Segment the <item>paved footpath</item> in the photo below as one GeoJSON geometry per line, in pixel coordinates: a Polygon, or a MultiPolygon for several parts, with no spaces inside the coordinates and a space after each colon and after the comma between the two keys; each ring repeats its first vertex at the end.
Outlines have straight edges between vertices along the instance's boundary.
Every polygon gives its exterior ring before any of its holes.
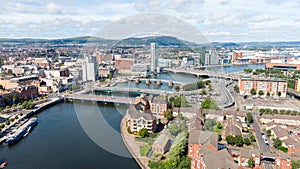
{"type": "Polygon", "coordinates": [[[128,133],[126,127],[126,123],[125,118],[123,118],[120,125],[121,129],[122,137],[123,140],[125,145],[133,157],[142,169],[150,169],[148,166],[148,162],[150,159],[146,157],[140,155],[139,151],[140,147],[140,146],[144,146],[148,144],[144,142],[139,142],[134,139],[136,137],[133,135],[128,133]]]}

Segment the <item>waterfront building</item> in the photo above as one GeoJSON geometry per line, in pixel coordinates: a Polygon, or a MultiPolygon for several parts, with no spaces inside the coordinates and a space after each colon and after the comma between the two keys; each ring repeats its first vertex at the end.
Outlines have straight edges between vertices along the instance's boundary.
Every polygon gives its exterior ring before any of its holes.
{"type": "Polygon", "coordinates": [[[205,60],[204,62],[205,66],[212,65],[219,65],[219,57],[215,49],[208,49],[210,50],[206,51],[205,56],[205,60]]]}
{"type": "Polygon", "coordinates": [[[157,62],[158,58],[157,53],[156,45],[155,43],[151,43],[150,45],[151,59],[150,70],[151,72],[155,72],[157,68],[157,62]]]}
{"type": "Polygon", "coordinates": [[[239,84],[240,94],[245,95],[251,95],[251,90],[254,89],[258,95],[259,91],[261,91],[263,92],[263,96],[265,96],[269,94],[271,96],[286,97],[287,93],[287,81],[285,80],[280,79],[262,78],[256,78],[244,77],[239,79],[239,84]]]}
{"type": "Polygon", "coordinates": [[[191,57],[184,57],[182,61],[181,66],[185,68],[189,67],[194,66],[194,59],[191,57]]]}
{"type": "Polygon", "coordinates": [[[130,105],[125,115],[127,128],[132,132],[135,133],[139,132],[141,129],[146,128],[150,134],[156,130],[156,120],[154,116],[153,117],[150,110],[144,111],[140,110],[138,106],[136,105],[130,105]]]}
{"type": "Polygon", "coordinates": [[[295,80],[294,85],[294,90],[298,92],[300,92],[300,78],[299,78],[295,80]]]}
{"type": "Polygon", "coordinates": [[[266,69],[271,70],[275,69],[278,70],[287,70],[285,71],[292,70],[300,70],[300,64],[293,64],[277,63],[266,63],[266,69]]]}
{"type": "Polygon", "coordinates": [[[171,68],[172,66],[172,59],[167,59],[159,58],[158,61],[158,67],[165,68],[171,68]]]}
{"type": "Polygon", "coordinates": [[[92,56],[86,56],[82,63],[82,81],[96,81],[96,76],[98,76],[98,65],[96,57],[92,56]]]}
{"type": "Polygon", "coordinates": [[[151,100],[150,105],[152,114],[158,117],[164,117],[164,112],[166,112],[168,108],[168,102],[166,97],[164,96],[158,96],[156,97],[155,97],[151,100]]]}
{"type": "Polygon", "coordinates": [[[147,74],[149,71],[149,64],[135,64],[131,66],[131,72],[134,73],[140,74],[143,75],[147,75],[147,74]]]}

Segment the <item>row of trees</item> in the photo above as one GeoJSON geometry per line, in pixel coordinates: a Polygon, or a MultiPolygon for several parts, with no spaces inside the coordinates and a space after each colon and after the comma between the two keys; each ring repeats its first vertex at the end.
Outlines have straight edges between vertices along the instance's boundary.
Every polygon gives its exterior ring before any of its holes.
{"type": "Polygon", "coordinates": [[[172,109],[174,107],[187,107],[188,105],[188,103],[185,96],[178,96],[174,97],[170,97],[169,100],[169,108],[172,109]]]}
{"type": "Polygon", "coordinates": [[[256,141],[256,140],[255,136],[251,134],[249,137],[250,138],[243,138],[242,135],[232,135],[226,136],[226,142],[231,145],[234,146],[242,147],[244,144],[248,146],[252,144],[251,143],[256,141]]]}
{"type": "Polygon", "coordinates": [[[200,89],[204,89],[207,85],[209,86],[209,90],[212,90],[212,86],[210,85],[211,81],[209,80],[204,80],[197,82],[184,85],[183,88],[184,91],[188,91],[200,89]]]}
{"type": "Polygon", "coordinates": [[[260,115],[265,114],[274,114],[272,115],[276,114],[280,114],[284,115],[282,114],[289,115],[294,115],[292,116],[300,115],[300,112],[288,110],[285,110],[281,109],[283,110],[271,109],[263,109],[263,108],[259,110],[260,114],[260,115]]]}

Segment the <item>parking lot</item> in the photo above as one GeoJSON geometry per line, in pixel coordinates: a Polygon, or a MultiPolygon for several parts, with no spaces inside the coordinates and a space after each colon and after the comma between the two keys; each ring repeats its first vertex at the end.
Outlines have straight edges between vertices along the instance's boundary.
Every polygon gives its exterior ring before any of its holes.
{"type": "Polygon", "coordinates": [[[282,109],[296,111],[300,111],[300,102],[296,100],[286,99],[288,100],[277,100],[259,99],[246,99],[243,104],[244,106],[248,106],[253,107],[253,109],[258,107],[259,108],[263,108],[278,109],[282,109]]]}

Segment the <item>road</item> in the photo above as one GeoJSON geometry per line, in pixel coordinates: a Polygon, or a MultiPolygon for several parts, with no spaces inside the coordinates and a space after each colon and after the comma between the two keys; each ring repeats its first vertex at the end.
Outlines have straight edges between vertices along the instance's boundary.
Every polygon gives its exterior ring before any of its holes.
{"type": "Polygon", "coordinates": [[[271,152],[270,150],[266,145],[262,137],[261,133],[261,129],[259,125],[257,120],[258,114],[256,113],[252,113],[252,115],[254,119],[252,126],[255,131],[255,134],[257,142],[259,145],[260,151],[263,152],[271,152]]]}

